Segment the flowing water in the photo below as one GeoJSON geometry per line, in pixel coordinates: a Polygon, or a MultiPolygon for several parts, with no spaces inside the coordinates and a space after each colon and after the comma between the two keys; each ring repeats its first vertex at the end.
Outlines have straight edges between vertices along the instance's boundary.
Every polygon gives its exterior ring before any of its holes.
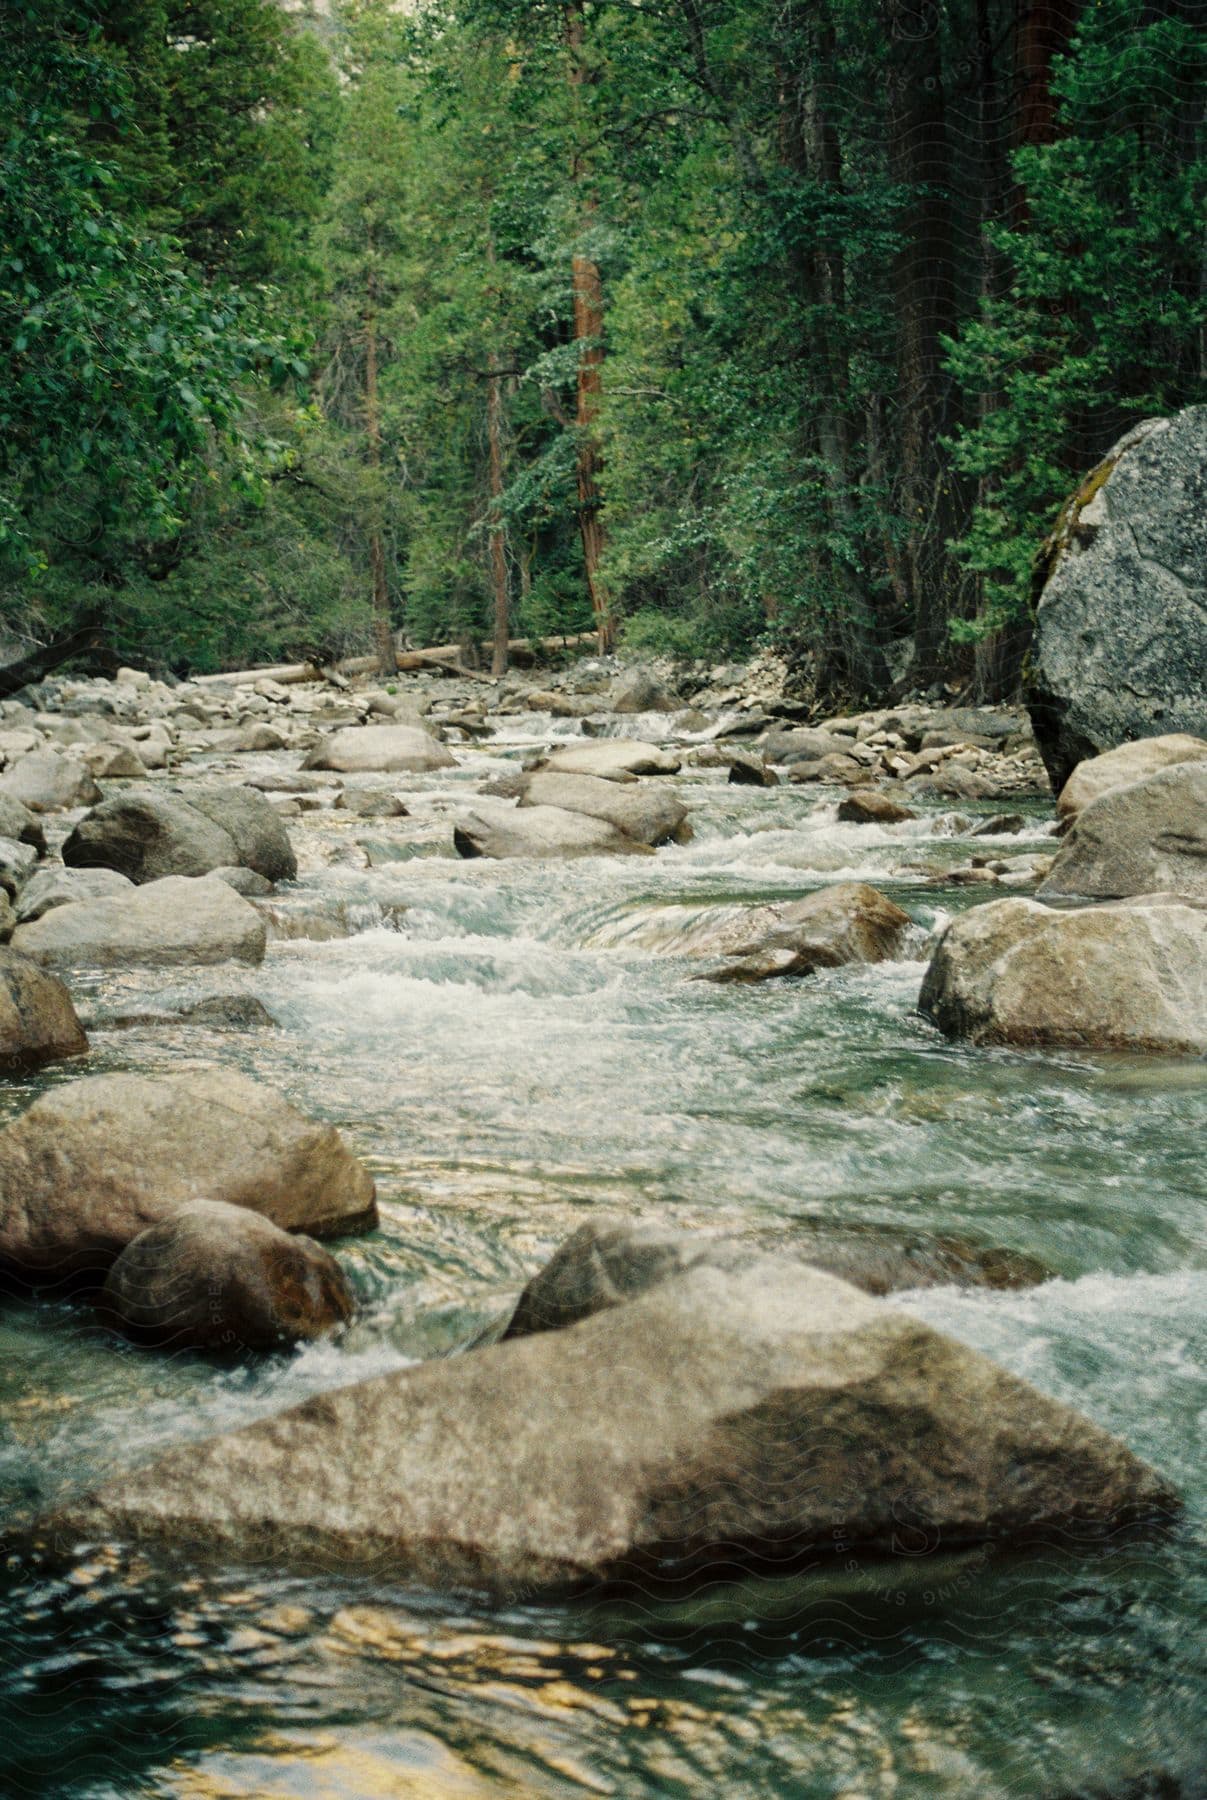
{"type": "MultiPolygon", "coordinates": [[[[820,1223],[941,1232],[1035,1256],[1054,1278],[1025,1292],[919,1288],[901,1303],[1116,1431],[1174,1480],[1189,1504],[1173,1536],[1072,1562],[972,1556],[852,1593],[822,1582],[709,1589],[693,1607],[490,1606],[472,1600],[252,1569],[176,1576],[103,1561],[53,1580],[13,1564],[5,1575],[0,1793],[221,1800],[524,1796],[916,1796],[1207,1793],[1203,1421],[1207,1063],[975,1050],[948,1045],[914,1010],[928,941],[950,911],[993,896],[945,879],[973,851],[1011,857],[1051,849],[1047,809],[1037,806],[1022,836],[984,840],[939,808],[893,828],[837,825],[833,791],[734,789],[712,770],[684,778],[696,838],[654,857],[553,863],[459,861],[447,851],[449,810],[528,747],[501,739],[463,752],[457,772],[364,783],[405,791],[411,817],[369,821],[326,810],[293,822],[304,874],[281,908],[300,931],[337,916],[353,935],[277,941],[260,969],[109,973],[75,986],[101,1019],[230,992],[262,999],[280,1029],[241,1033],[161,1024],[94,1031],[90,1069],[151,1071],[233,1064],[342,1127],[378,1178],[382,1230],[336,1247],[363,1309],[343,1339],[232,1367],[130,1350],[100,1330],[82,1304],[8,1302],[2,1315],[0,1490],[19,1509],[106,1472],[132,1468],[160,1447],[278,1410],[309,1393],[464,1346],[565,1236],[598,1211],[743,1235],[803,1251],[820,1223]],[[907,961],[742,989],[689,980],[693,928],[718,907],[788,897],[858,875],[888,891],[916,922],[907,961]]],[[[71,1066],[0,1093],[0,1117],[12,1116],[71,1066]]],[[[287,766],[268,757],[242,760],[240,774],[287,766]]]]}

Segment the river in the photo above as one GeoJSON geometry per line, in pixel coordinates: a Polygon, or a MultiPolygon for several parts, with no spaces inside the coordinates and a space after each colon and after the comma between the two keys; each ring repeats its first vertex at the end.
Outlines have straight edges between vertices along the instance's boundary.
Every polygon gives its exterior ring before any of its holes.
{"type": "MultiPolygon", "coordinates": [[[[459,750],[455,772],[359,782],[405,793],[411,817],[371,821],[324,810],[290,822],[303,872],[282,913],[339,914],[359,928],[343,939],[278,941],[258,970],[127,971],[73,981],[73,992],[102,1018],[226,992],[258,996],[280,1028],[244,1033],[159,1025],[94,1031],[90,1072],[238,1066],[339,1125],[378,1179],[381,1231],[334,1245],[362,1308],[343,1339],[231,1367],[131,1350],[102,1331],[82,1304],[8,1301],[0,1318],[0,1480],[7,1505],[24,1508],[194,1437],[279,1409],[309,1393],[462,1347],[584,1219],[599,1211],[738,1234],[799,1251],[825,1222],[951,1234],[1035,1256],[1054,1278],[1024,1291],[920,1287],[895,1299],[1116,1431],[1181,1488],[1188,1513],[1169,1540],[1121,1543],[1082,1562],[976,1557],[853,1594],[820,1583],[711,1589],[676,1611],[573,1604],[495,1608],[469,1599],[256,1569],[204,1574],[98,1562],[53,1580],[13,1563],[4,1577],[0,1792],[110,1800],[385,1800],[588,1796],[895,1797],[1206,1793],[1207,1474],[1203,1471],[1207,1065],[1200,1061],[976,1050],[948,1045],[915,1011],[928,939],[949,912],[994,896],[944,879],[975,850],[1009,857],[1050,849],[1050,810],[1036,803],[1022,835],[971,841],[937,799],[918,820],[888,827],[838,825],[835,789],[730,787],[714,769],[681,778],[696,837],[648,858],[493,863],[443,855],[449,809],[533,747],[546,725],[535,717],[517,734],[459,750]],[[852,876],[883,887],[916,921],[910,960],[746,988],[698,982],[676,948],[703,908],[791,896],[852,876]]],[[[2,1088],[0,1119],[80,1069],[69,1064],[2,1088]]],[[[239,759],[242,775],[297,765],[272,754],[239,759]]]]}

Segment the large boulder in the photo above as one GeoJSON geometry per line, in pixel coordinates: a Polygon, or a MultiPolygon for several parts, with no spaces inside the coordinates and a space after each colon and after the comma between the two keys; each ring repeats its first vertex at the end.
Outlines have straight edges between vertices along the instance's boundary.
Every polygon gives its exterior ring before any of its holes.
{"type": "Polygon", "coordinates": [[[87,1053],[88,1041],[65,985],[24,956],[5,948],[0,951],[0,1075],[87,1053]]]}
{"type": "Polygon", "coordinates": [[[637,714],[654,711],[663,712],[674,711],[677,703],[647,669],[635,668],[621,673],[614,682],[608,694],[607,705],[613,713],[637,714]]]}
{"type": "Polygon", "coordinates": [[[618,783],[595,776],[568,774],[546,769],[525,777],[520,804],[522,808],[554,807],[604,821],[643,845],[654,846],[673,840],[682,841],[689,835],[688,810],[669,788],[662,784],[618,783]]]}
{"type": "Polygon", "coordinates": [[[10,766],[0,778],[0,792],[33,812],[46,813],[92,804],[100,800],[101,792],[87,767],[51,748],[32,750],[10,766]]]}
{"type": "Polygon", "coordinates": [[[1057,814],[1070,825],[1091,802],[1110,790],[1140,781],[1166,767],[1184,762],[1207,761],[1207,741],[1182,733],[1133,741],[1079,763],[1057,797],[1057,814]]]}
{"type": "Polygon", "coordinates": [[[102,1310],[117,1327],[133,1339],[166,1348],[226,1352],[266,1350],[322,1336],[352,1316],[354,1302],[345,1277],[331,1254],[308,1236],[286,1232],[265,1217],[222,1201],[198,1200],[185,1205],[132,1238],[110,1269],[100,1298],[102,1310]]]}
{"type": "Polygon", "coordinates": [[[109,867],[139,883],[155,881],[169,875],[200,877],[220,867],[246,867],[272,881],[295,878],[298,867],[286,830],[271,803],[260,792],[247,788],[196,789],[186,796],[149,791],[129,793],[105,801],[83,818],[63,845],[63,861],[70,867],[109,867]]]}
{"type": "MultiPolygon", "coordinates": [[[[911,922],[907,914],[878,890],[865,883],[838,883],[791,902],[776,902],[708,913],[678,933],[669,948],[688,957],[724,957],[730,960],[704,978],[732,982],[758,981],[779,976],[799,976],[852,963],[873,963],[898,957],[911,922]]],[[[658,949],[665,934],[658,915],[651,917],[646,942],[658,949]]],[[[626,937],[631,944],[644,942],[640,926],[626,937]]]]}
{"type": "Polygon", "coordinates": [[[50,866],[37,871],[20,891],[15,914],[19,923],[31,923],[55,907],[79,902],[130,894],[134,884],[125,876],[108,868],[72,869],[56,866],[50,866]]]}
{"type": "Polygon", "coordinates": [[[654,745],[635,740],[605,739],[588,744],[567,746],[554,751],[546,760],[544,768],[565,773],[591,775],[610,780],[628,780],[636,776],[678,773],[681,766],[681,758],[654,745]]]}
{"type": "Polygon", "coordinates": [[[241,1430],[173,1450],[149,1467],[112,1481],[46,1522],[43,1536],[66,1547],[117,1536],[222,1557],[372,1568],[383,1577],[525,1595],[619,1579],[646,1584],[661,1572],[713,1582],[732,1568],[852,1567],[916,1551],[918,1530],[947,1550],[988,1541],[1054,1544],[1169,1516],[1177,1503],[1164,1481],[1108,1432],[915,1318],[787,1256],[747,1255],[724,1267],[709,1259],[578,1322],[334,1389],[241,1430]]]}
{"type": "Polygon", "coordinates": [[[1151,895],[1132,901],[1062,912],[1025,898],[1008,898],[971,909],[953,921],[941,938],[924,980],[918,1005],[948,1036],[976,1043],[1182,1053],[1207,1051],[1207,910],[1166,895],[1151,895]]]}
{"type": "Polygon", "coordinates": [[[1207,406],[1197,406],[1169,418],[1147,420],[1123,438],[1068,502],[1044,554],[1027,700],[1037,741],[1055,789],[1060,790],[1078,763],[1132,739],[1182,732],[1207,738],[1207,531],[1207,406]]]}
{"type": "Polygon", "coordinates": [[[1038,898],[1111,899],[1170,891],[1188,899],[1207,901],[1207,761],[1174,764],[1127,786],[1110,788],[1083,808],[1059,850],[1050,872],[1038,890],[1038,898]]]}
{"type": "Polygon", "coordinates": [[[87,1274],[100,1279],[124,1247],[141,1232],[196,1199],[218,1200],[261,1214],[283,1229],[325,1236],[375,1225],[374,1182],[332,1126],[308,1118],[271,1089],[234,1072],[210,1070],[150,1077],[125,1074],[92,1077],[50,1090],[0,1133],[0,1261],[32,1278],[87,1274]]]}
{"type": "Polygon", "coordinates": [[[319,742],[304,759],[303,768],[309,770],[330,770],[344,773],[395,772],[425,773],[456,766],[455,759],[445,747],[427,731],[415,726],[379,725],[350,727],[335,731],[319,742]]]}
{"type": "Polygon", "coordinates": [[[490,802],[456,818],[453,835],[455,848],[463,858],[507,859],[525,857],[564,859],[607,854],[653,854],[648,847],[604,819],[550,805],[536,804],[523,808],[490,802]]]}
{"type": "Polygon", "coordinates": [[[233,960],[257,964],[264,958],[268,930],[258,910],[217,877],[169,877],[108,898],[72,902],[54,907],[30,923],[19,925],[12,938],[13,947],[47,967],[66,968],[123,966],[128,963],[155,966],[214,963],[233,960]]]}

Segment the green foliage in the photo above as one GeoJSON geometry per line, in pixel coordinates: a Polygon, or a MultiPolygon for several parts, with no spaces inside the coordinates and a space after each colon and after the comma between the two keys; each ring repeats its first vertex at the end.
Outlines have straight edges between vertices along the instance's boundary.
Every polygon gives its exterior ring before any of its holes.
{"type": "Polygon", "coordinates": [[[1013,165],[1025,202],[1023,224],[994,230],[993,239],[1008,271],[1008,286],[949,347],[950,367],[969,393],[987,396],[981,423],[959,435],[951,448],[957,467],[982,483],[983,498],[958,549],[966,566],[984,580],[985,608],[969,635],[1020,615],[1026,608],[1035,553],[1071,488],[1137,415],[1164,413],[1205,394],[1196,341],[1207,324],[1207,299],[1201,284],[1207,167],[1202,108],[1207,46],[1191,24],[1174,18],[1153,18],[1139,0],[1098,0],[1053,79],[1061,130],[1054,142],[1020,150],[1013,165]]]}

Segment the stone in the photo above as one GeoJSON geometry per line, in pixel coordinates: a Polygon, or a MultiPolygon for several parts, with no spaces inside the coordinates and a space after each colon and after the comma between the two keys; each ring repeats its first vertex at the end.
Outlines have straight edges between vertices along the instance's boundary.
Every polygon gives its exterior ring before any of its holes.
{"type": "Polygon", "coordinates": [[[89,747],[84,751],[83,758],[94,777],[100,780],[121,779],[143,779],[147,773],[147,765],[131,744],[100,743],[89,747]]]}
{"type": "Polygon", "coordinates": [[[68,1551],[82,1541],[134,1540],[171,1554],[372,1571],[380,1578],[529,1598],[608,1583],[715,1582],[736,1571],[858,1569],[917,1554],[918,1532],[947,1549],[988,1542],[1052,1549],[1127,1525],[1168,1523],[1178,1503],[1167,1483],[1105,1430],[914,1317],[792,1258],[745,1253],[706,1259],[577,1322],[331,1389],[275,1416],[201,1443],[189,1443],[75,1501],[42,1524],[38,1540],[68,1551]],[[902,1543],[902,1507],[913,1528],[902,1543]]]}
{"type": "Polygon", "coordinates": [[[236,753],[263,753],[286,749],[289,743],[288,735],[277,727],[263,721],[249,721],[236,735],[231,747],[236,753]]]}
{"type": "Polygon", "coordinates": [[[52,1088],[0,1133],[0,1261],[32,1278],[91,1274],[98,1283],[122,1249],[143,1230],[197,1199],[218,1200],[261,1214],[283,1229],[325,1237],[376,1225],[373,1179],[331,1125],[307,1117],[270,1088],[232,1071],[191,1070],[152,1078],[130,1074],[96,1076],[52,1088]]]}
{"type": "Polygon", "coordinates": [[[653,854],[649,848],[602,819],[548,805],[533,805],[522,808],[499,802],[459,815],[454,822],[453,840],[457,852],[464,858],[506,859],[519,857],[570,858],[608,854],[653,854]]]}
{"type": "Polygon", "coordinates": [[[168,1349],[195,1349],[212,1353],[271,1350],[324,1335],[351,1318],[354,1302],[346,1280],[332,1254],[308,1236],[286,1232],[261,1215],[225,1202],[201,1200],[190,1202],[131,1239],[110,1268],[99,1301],[104,1317],[132,1339],[168,1349]]]}
{"type": "Polygon", "coordinates": [[[31,845],[42,857],[48,852],[44,829],[39,819],[20,801],[13,796],[0,791],[0,836],[31,845]]]}
{"type": "Polygon", "coordinates": [[[367,818],[409,817],[407,806],[396,795],[375,790],[357,789],[344,789],[335,801],[336,809],[348,812],[357,817],[367,818]]]}
{"type": "Polygon", "coordinates": [[[10,898],[15,899],[29,880],[37,866],[38,854],[32,846],[0,836],[0,887],[10,898]]]}
{"type": "Polygon", "coordinates": [[[46,967],[69,968],[208,964],[231,960],[258,964],[263,958],[267,935],[265,923],[252,905],[223,882],[211,876],[195,878],[173,876],[145,884],[124,894],[58,905],[30,923],[19,925],[13,935],[12,946],[46,967]]]}
{"type": "Polygon", "coordinates": [[[1057,910],[1017,896],[974,907],[953,921],[941,938],[923,982],[918,1007],[948,1036],[982,1044],[1200,1054],[1207,1050],[1207,909],[1185,904],[1171,896],[1149,895],[1140,899],[1069,911],[1057,910]]]}
{"type": "Polygon", "coordinates": [[[559,772],[592,775],[615,781],[643,775],[675,774],[679,771],[682,762],[677,755],[644,742],[619,739],[600,739],[590,744],[569,746],[556,750],[546,759],[545,768],[559,772]]]}
{"type": "Polygon", "coordinates": [[[898,956],[911,922],[908,915],[869,884],[846,882],[822,889],[795,902],[778,902],[746,908],[740,916],[702,923],[694,934],[688,934],[677,947],[686,955],[723,955],[736,959],[700,978],[729,983],[805,975],[851,963],[874,963],[898,956]]]}
{"type": "Polygon", "coordinates": [[[1111,789],[1129,785],[1169,766],[1186,762],[1207,761],[1207,741],[1184,733],[1177,733],[1128,743],[1079,763],[1059,793],[1056,804],[1058,816],[1069,824],[1073,823],[1086,806],[1111,789]]]}
{"type": "Polygon", "coordinates": [[[727,782],[734,785],[746,785],[767,788],[778,787],[781,779],[762,757],[738,751],[722,752],[724,761],[728,766],[727,782]]]}
{"type": "Polygon", "coordinates": [[[607,705],[612,712],[629,714],[674,711],[677,704],[648,670],[636,668],[624,672],[616,678],[608,694],[607,705]]]}
{"type": "Polygon", "coordinates": [[[842,741],[829,731],[818,728],[801,727],[790,729],[775,727],[767,732],[758,746],[768,761],[787,765],[823,759],[842,748],[842,741]]]}
{"type": "Polygon", "coordinates": [[[1058,850],[1052,868],[1039,891],[1038,898],[1119,898],[1162,892],[1175,893],[1187,899],[1207,901],[1207,761],[1173,764],[1126,786],[1110,788],[1083,808],[1058,850]]]}
{"type": "Polygon", "coordinates": [[[654,846],[671,841],[685,841],[691,834],[687,808],[666,785],[641,783],[622,784],[595,776],[570,774],[549,770],[532,773],[526,778],[520,804],[521,808],[552,807],[602,820],[641,844],[654,846]]]}
{"type": "Polygon", "coordinates": [[[57,906],[131,893],[133,885],[128,878],[113,870],[100,868],[76,870],[53,866],[35,872],[21,891],[16,909],[17,921],[22,924],[32,923],[57,906]]]}
{"type": "Polygon", "coordinates": [[[0,792],[19,802],[32,811],[41,813],[59,811],[92,804],[101,799],[101,792],[86,766],[51,748],[32,751],[8,767],[0,780],[0,792]]]}
{"type": "Polygon", "coordinates": [[[65,984],[22,955],[5,948],[0,951],[0,1073],[10,1074],[38,1067],[47,1063],[86,1054],[89,1042],[65,984]]]}
{"type": "Polygon", "coordinates": [[[115,869],[137,883],[154,882],[166,876],[202,876],[217,869],[235,866],[251,869],[271,882],[296,878],[297,864],[286,829],[263,793],[246,788],[191,789],[188,796],[149,790],[130,792],[104,801],[83,818],[63,845],[63,862],[72,867],[103,867],[115,869]]]}
{"type": "Polygon", "coordinates": [[[1023,831],[1026,823],[1025,816],[1018,814],[995,814],[977,823],[970,834],[977,837],[1001,835],[1016,835],[1023,831]]]}
{"type": "Polygon", "coordinates": [[[836,816],[840,822],[890,824],[917,819],[917,813],[889,796],[871,788],[867,788],[851,795],[839,803],[836,816]]]}
{"type": "Polygon", "coordinates": [[[349,727],[335,731],[320,741],[308,754],[302,766],[307,770],[331,770],[344,773],[397,772],[425,773],[456,766],[455,757],[434,737],[420,727],[391,725],[349,727]]]}
{"type": "Polygon", "coordinates": [[[274,884],[253,869],[241,866],[221,866],[209,872],[213,878],[223,881],[237,893],[247,898],[264,898],[274,893],[274,884]]]}
{"type": "Polygon", "coordinates": [[[1068,501],[1043,554],[1027,698],[1035,736],[1055,789],[1060,790],[1078,764],[1128,741],[1176,732],[1207,739],[1207,502],[1207,406],[1195,406],[1168,418],[1147,419],[1123,437],[1068,501]]]}

